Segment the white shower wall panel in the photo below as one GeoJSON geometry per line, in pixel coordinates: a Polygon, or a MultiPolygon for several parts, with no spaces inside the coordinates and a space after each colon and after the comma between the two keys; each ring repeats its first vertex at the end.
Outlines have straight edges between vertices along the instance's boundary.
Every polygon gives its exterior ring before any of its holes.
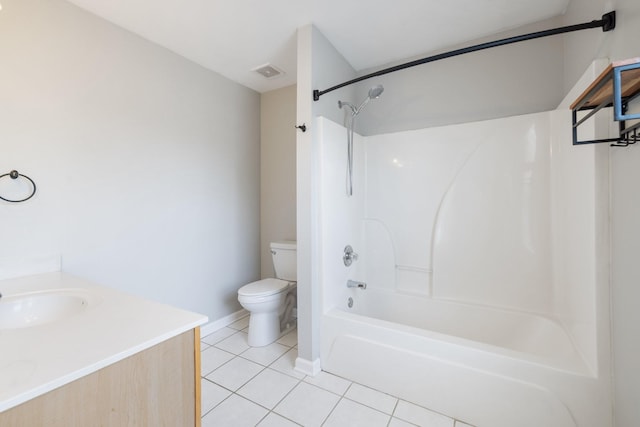
{"type": "Polygon", "coordinates": [[[363,241],[364,171],[365,166],[362,137],[354,134],[353,196],[346,196],[347,144],[347,134],[345,128],[324,118],[318,118],[314,125],[317,132],[320,155],[319,181],[320,197],[319,207],[320,213],[320,224],[319,237],[321,244],[321,253],[319,270],[322,283],[329,283],[333,285],[323,287],[322,290],[325,307],[330,307],[338,301],[344,301],[347,280],[362,278],[363,256],[364,245],[363,241]],[[351,246],[361,259],[346,267],[342,259],[346,245],[351,246]]]}
{"type": "Polygon", "coordinates": [[[549,172],[550,156],[549,112],[501,119],[367,137],[365,143],[367,192],[365,202],[367,253],[366,279],[371,286],[389,287],[389,283],[379,283],[380,271],[395,270],[395,289],[402,292],[544,313],[551,313],[553,290],[551,276],[549,172]],[[391,249],[369,244],[370,241],[389,242],[391,249]],[[388,255],[390,251],[395,255],[391,260],[388,255]]]}
{"type": "Polygon", "coordinates": [[[376,269],[395,269],[393,282],[399,290],[421,295],[429,295],[431,291],[432,247],[434,225],[442,198],[466,160],[477,149],[478,141],[461,132],[451,131],[446,128],[436,128],[403,132],[366,137],[365,146],[367,167],[366,172],[367,187],[365,205],[367,250],[368,257],[366,278],[375,286],[388,286],[380,282],[376,269]],[[385,243],[393,245],[394,258],[385,256],[389,248],[385,247],[385,243]]]}
{"type": "Polygon", "coordinates": [[[549,112],[470,124],[470,134],[476,134],[475,127],[493,129],[482,136],[477,149],[470,157],[443,198],[439,214],[434,226],[433,262],[434,276],[434,296],[483,304],[516,308],[521,310],[551,313],[552,307],[550,191],[549,177],[550,149],[549,112]]]}

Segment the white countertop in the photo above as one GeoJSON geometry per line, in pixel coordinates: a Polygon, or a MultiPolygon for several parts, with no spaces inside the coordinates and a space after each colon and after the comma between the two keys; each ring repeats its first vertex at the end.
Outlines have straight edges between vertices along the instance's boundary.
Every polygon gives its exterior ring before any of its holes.
{"type": "Polygon", "coordinates": [[[65,273],[55,272],[0,281],[0,291],[4,297],[29,292],[59,289],[72,289],[87,296],[87,308],[69,317],[50,323],[23,328],[11,329],[0,328],[0,408],[1,412],[123,359],[207,322],[206,316],[137,297],[109,288],[93,284],[86,280],[65,273]]]}

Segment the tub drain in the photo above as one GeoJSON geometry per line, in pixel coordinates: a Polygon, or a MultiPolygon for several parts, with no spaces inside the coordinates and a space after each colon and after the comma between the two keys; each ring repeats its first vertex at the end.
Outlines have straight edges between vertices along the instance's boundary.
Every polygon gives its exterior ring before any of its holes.
{"type": "Polygon", "coordinates": [[[349,297],[351,298],[348,298],[348,304],[347,304],[349,308],[352,308],[353,306],[353,298],[349,297]]]}

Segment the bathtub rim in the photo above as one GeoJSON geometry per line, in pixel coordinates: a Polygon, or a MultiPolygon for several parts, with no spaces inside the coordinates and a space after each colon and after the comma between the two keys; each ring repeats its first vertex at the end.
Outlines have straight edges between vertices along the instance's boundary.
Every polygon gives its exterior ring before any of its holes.
{"type": "MultiPolygon", "coordinates": [[[[324,312],[322,317],[329,316],[363,325],[369,325],[389,331],[393,331],[404,336],[417,336],[430,342],[443,343],[454,348],[471,349],[479,355],[484,355],[490,357],[497,357],[503,360],[526,364],[533,367],[553,370],[560,373],[594,379],[598,378],[597,372],[592,371],[582,358],[580,360],[581,364],[580,368],[560,363],[556,363],[543,356],[511,349],[492,344],[421,328],[350,312],[337,307],[332,307],[324,312]]],[[[328,331],[323,327],[321,331],[321,343],[325,339],[328,331]]],[[[428,347],[436,351],[436,357],[438,352],[434,344],[428,347]]],[[[464,360],[459,363],[466,363],[464,360]]],[[[420,352],[415,349],[413,351],[420,352]]]]}

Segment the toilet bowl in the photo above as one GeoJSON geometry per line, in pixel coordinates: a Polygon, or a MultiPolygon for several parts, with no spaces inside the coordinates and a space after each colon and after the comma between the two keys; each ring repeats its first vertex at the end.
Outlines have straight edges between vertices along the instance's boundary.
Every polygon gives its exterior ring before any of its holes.
{"type": "Polygon", "coordinates": [[[292,329],[292,319],[283,319],[287,308],[286,304],[287,296],[291,294],[295,284],[283,280],[270,278],[251,283],[242,287],[238,292],[238,301],[250,314],[249,323],[248,344],[253,347],[260,347],[270,344],[276,340],[288,329],[292,329]]]}
{"type": "Polygon", "coordinates": [[[270,246],[277,278],[269,278],[250,283],[241,287],[238,291],[238,301],[250,314],[248,336],[248,344],[253,347],[261,347],[272,343],[282,335],[288,332],[295,327],[295,320],[292,313],[296,303],[296,246],[295,242],[273,242],[270,246]]]}

